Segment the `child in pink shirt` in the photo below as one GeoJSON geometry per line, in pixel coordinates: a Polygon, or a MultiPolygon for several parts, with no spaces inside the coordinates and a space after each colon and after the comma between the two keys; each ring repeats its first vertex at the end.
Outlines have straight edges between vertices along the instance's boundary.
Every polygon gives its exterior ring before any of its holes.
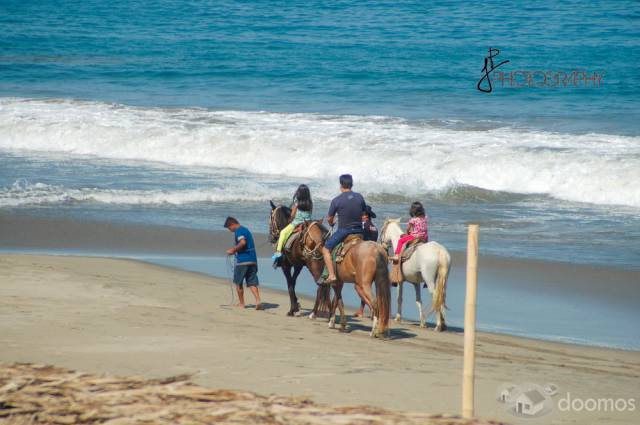
{"type": "Polygon", "coordinates": [[[409,242],[416,239],[420,239],[427,243],[428,239],[428,218],[426,215],[424,207],[421,203],[416,201],[411,204],[410,213],[411,218],[408,223],[406,234],[401,237],[398,242],[395,251],[395,259],[397,259],[401,253],[404,246],[409,242]]]}

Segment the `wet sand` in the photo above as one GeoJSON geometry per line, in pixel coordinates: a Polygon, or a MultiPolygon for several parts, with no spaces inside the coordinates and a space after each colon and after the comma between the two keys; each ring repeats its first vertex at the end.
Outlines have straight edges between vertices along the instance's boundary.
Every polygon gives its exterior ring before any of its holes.
{"type": "MultiPolygon", "coordinates": [[[[230,284],[223,280],[129,260],[56,256],[5,255],[0,258],[0,361],[48,363],[79,370],[156,377],[191,372],[196,382],[210,387],[257,391],[263,394],[308,395],[316,401],[336,405],[367,404],[401,410],[455,413],[459,411],[462,358],[462,334],[454,330],[441,334],[419,328],[412,323],[392,324],[390,340],[369,339],[370,321],[351,319],[348,333],[327,329],[326,321],[285,317],[289,299],[283,293],[262,288],[267,311],[229,308],[230,284]]],[[[478,337],[477,360],[477,413],[479,417],[500,419],[513,423],[607,423],[636,424],[639,417],[638,411],[562,412],[558,408],[538,419],[512,417],[495,399],[498,388],[505,383],[555,383],[560,389],[553,403],[570,393],[572,398],[637,398],[639,394],[640,353],[540,341],[481,332],[478,337]]],[[[311,307],[309,300],[303,300],[303,308],[311,307]]]]}

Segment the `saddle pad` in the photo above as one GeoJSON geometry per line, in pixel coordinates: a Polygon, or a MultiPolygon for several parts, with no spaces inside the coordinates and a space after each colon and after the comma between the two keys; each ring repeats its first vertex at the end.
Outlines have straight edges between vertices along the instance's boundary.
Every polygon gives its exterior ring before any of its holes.
{"type": "Polygon", "coordinates": [[[355,233],[357,234],[350,234],[346,236],[342,243],[346,245],[347,244],[356,240],[363,240],[363,235],[361,234],[355,233]]]}
{"type": "Polygon", "coordinates": [[[401,261],[404,262],[408,260],[416,250],[419,247],[426,243],[424,242],[421,241],[414,243],[407,246],[403,251],[401,255],[401,261]]]}
{"type": "Polygon", "coordinates": [[[287,240],[284,247],[286,251],[290,251],[293,245],[301,235],[301,232],[298,231],[298,232],[293,233],[287,240]]]}

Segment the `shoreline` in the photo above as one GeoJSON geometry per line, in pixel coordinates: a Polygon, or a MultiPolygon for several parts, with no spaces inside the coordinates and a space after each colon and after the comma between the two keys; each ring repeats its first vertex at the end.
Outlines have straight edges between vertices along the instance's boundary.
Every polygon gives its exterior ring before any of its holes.
{"type": "MultiPolygon", "coordinates": [[[[0,211],[0,249],[7,251],[26,252],[40,250],[45,254],[46,250],[89,251],[98,254],[120,252],[131,254],[157,254],[202,256],[207,255],[224,255],[231,235],[227,230],[212,230],[149,224],[44,217],[33,215],[21,215],[0,211]]],[[[539,266],[581,269],[591,273],[612,273],[631,274],[640,278],[640,269],[621,267],[575,263],[564,261],[481,254],[482,262],[490,267],[520,267],[524,266],[535,267],[539,266]]],[[[252,232],[256,241],[258,255],[264,257],[272,255],[272,246],[267,240],[268,235],[264,233],[252,232]]],[[[466,261],[465,251],[450,250],[452,262],[460,264],[466,261]]]]}
{"type": "MultiPolygon", "coordinates": [[[[478,329],[492,334],[524,337],[539,341],[552,341],[590,347],[604,347],[633,351],[639,351],[640,332],[631,325],[639,319],[635,301],[640,296],[639,273],[627,270],[544,261],[487,256],[480,249],[478,329]]],[[[175,269],[200,272],[204,275],[229,279],[225,251],[232,240],[231,233],[170,227],[17,216],[0,212],[0,255],[17,254],[127,258],[169,266],[175,269]]],[[[464,253],[454,252],[447,292],[448,326],[461,328],[463,324],[465,268],[464,253]]],[[[286,289],[282,274],[270,268],[271,247],[264,234],[255,234],[259,258],[261,283],[280,292],[286,289]]],[[[417,320],[417,315],[411,285],[404,284],[403,320],[417,320]]],[[[296,292],[301,296],[313,296],[316,288],[307,272],[302,272],[296,292]]],[[[344,292],[346,305],[355,308],[359,303],[354,291],[344,292]]],[[[392,313],[396,311],[397,290],[392,290],[392,313]]],[[[423,302],[430,303],[428,293],[423,289],[423,302]]]]}
{"type": "MultiPolygon", "coordinates": [[[[267,309],[261,313],[249,308],[242,310],[219,306],[229,298],[228,281],[129,259],[20,255],[1,255],[0,260],[0,290],[1,338],[6,349],[0,351],[0,362],[23,361],[52,364],[91,372],[140,375],[152,377],[191,373],[196,384],[285,395],[308,395],[318,402],[344,405],[365,403],[388,408],[432,412],[457,412],[459,405],[463,334],[459,332],[438,333],[418,328],[414,323],[391,323],[391,340],[369,339],[370,321],[350,318],[347,334],[328,329],[325,320],[285,317],[289,299],[283,292],[262,287],[261,292],[267,309]]],[[[496,389],[505,382],[534,382],[542,385],[549,381],[575,396],[632,396],[640,373],[640,356],[638,352],[536,340],[506,335],[477,332],[477,356],[478,416],[520,423],[495,401],[496,389]]],[[[559,424],[575,422],[588,423],[594,418],[608,423],[614,416],[618,423],[635,423],[632,412],[617,414],[555,411],[548,418],[559,424]]],[[[303,309],[309,309],[311,303],[303,299],[303,309]]]]}

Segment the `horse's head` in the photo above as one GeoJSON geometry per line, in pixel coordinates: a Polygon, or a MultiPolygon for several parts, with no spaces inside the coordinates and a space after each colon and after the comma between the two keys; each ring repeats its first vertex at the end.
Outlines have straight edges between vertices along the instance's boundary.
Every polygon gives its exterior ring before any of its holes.
{"type": "Polygon", "coordinates": [[[270,199],[271,213],[269,231],[270,241],[272,244],[277,242],[281,230],[288,224],[291,212],[289,208],[281,205],[277,207],[270,199]]]}
{"type": "Polygon", "coordinates": [[[387,244],[391,243],[393,237],[397,232],[402,233],[402,230],[400,226],[401,218],[393,219],[389,218],[385,218],[380,234],[380,239],[382,244],[387,244]]]}

